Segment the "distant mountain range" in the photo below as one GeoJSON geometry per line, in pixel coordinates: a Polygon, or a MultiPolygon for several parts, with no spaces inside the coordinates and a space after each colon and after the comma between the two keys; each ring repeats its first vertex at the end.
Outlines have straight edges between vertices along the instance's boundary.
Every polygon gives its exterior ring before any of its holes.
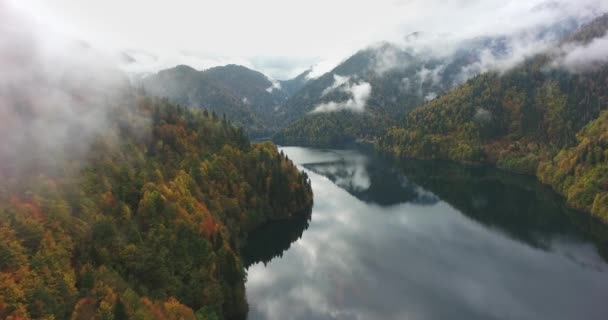
{"type": "Polygon", "coordinates": [[[470,79],[489,70],[507,69],[523,61],[527,55],[532,55],[544,49],[538,44],[548,45],[570,36],[580,26],[578,21],[567,19],[553,25],[532,30],[524,30],[515,35],[474,38],[439,50],[425,47],[425,41],[434,36],[418,32],[409,34],[403,44],[382,43],[360,50],[328,72],[314,79],[309,70],[290,80],[275,81],[259,72],[235,64],[199,71],[186,66],[178,66],[147,77],[140,81],[142,87],[149,94],[169,98],[172,102],[191,107],[202,107],[225,117],[243,127],[250,137],[272,137],[277,143],[328,147],[351,143],[359,140],[374,141],[389,128],[403,122],[406,116],[414,109],[445,94],[470,79]]]}
{"type": "Polygon", "coordinates": [[[273,120],[273,115],[279,107],[285,103],[291,92],[297,91],[305,82],[305,76],[282,82],[271,80],[261,73],[242,66],[232,65],[211,68],[203,71],[198,71],[188,66],[182,65],[169,69],[163,70],[153,75],[144,78],[138,83],[146,93],[156,96],[165,97],[175,103],[190,107],[197,107],[204,108],[219,115],[225,115],[228,119],[245,128],[251,136],[267,136],[277,128],[273,120]]]}
{"type": "Polygon", "coordinates": [[[608,40],[608,13],[585,25],[556,45],[527,59],[515,67],[503,73],[489,72],[482,74],[451,90],[441,97],[420,106],[408,115],[405,120],[382,136],[378,145],[381,150],[398,159],[413,158],[450,160],[459,162],[491,164],[507,170],[535,175],[566,197],[568,204],[580,210],[589,212],[608,222],[608,56],[602,47],[608,40]]]}
{"type": "Polygon", "coordinates": [[[549,27],[524,31],[517,35],[478,38],[465,41],[439,52],[424,48],[425,34],[415,33],[408,36],[406,45],[383,43],[359,51],[327,73],[312,79],[309,72],[287,81],[273,81],[259,72],[232,65],[199,71],[183,66],[163,71],[143,81],[144,90],[190,106],[201,106],[223,114],[245,127],[251,135],[272,135],[278,144],[323,147],[336,147],[359,141],[375,142],[378,148],[397,159],[407,158],[440,159],[471,163],[487,163],[506,169],[535,175],[564,195],[570,205],[608,221],[608,137],[608,59],[600,48],[607,40],[608,14],[582,25],[568,19],[549,27]]]}
{"type": "Polygon", "coordinates": [[[444,94],[473,77],[494,68],[508,68],[523,60],[528,52],[518,52],[525,51],[543,50],[538,44],[558,42],[576,30],[579,25],[576,21],[568,19],[555,25],[539,29],[523,31],[519,34],[509,36],[485,37],[464,41],[441,52],[417,46],[430,36],[420,33],[408,35],[406,44],[399,45],[384,43],[361,50],[321,77],[311,80],[298,92],[291,96],[279,111],[279,118],[290,124],[274,136],[278,143],[328,147],[334,145],[336,141],[343,143],[373,139],[389,127],[397,124],[413,109],[444,94]],[[366,84],[371,88],[368,95],[358,101],[353,90],[366,84]],[[322,112],[332,106],[340,112],[322,112]],[[364,104],[365,113],[357,110],[358,104],[364,104]],[[315,133],[322,133],[325,137],[316,137],[315,133]],[[520,55],[519,60],[513,58],[520,55]]]}

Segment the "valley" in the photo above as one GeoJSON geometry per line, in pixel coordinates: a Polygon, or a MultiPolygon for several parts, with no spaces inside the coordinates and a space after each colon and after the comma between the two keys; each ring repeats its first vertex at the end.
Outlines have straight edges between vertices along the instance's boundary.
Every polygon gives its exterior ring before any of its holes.
{"type": "Polygon", "coordinates": [[[356,2],[277,2],[273,0],[216,2],[78,1],[0,0],[0,214],[0,320],[118,320],[449,319],[608,319],[608,261],[608,2],[601,0],[462,1],[446,2],[431,0],[356,2]]]}
{"type": "MultiPolygon", "coordinates": [[[[485,37],[465,40],[447,54],[437,56],[415,46],[427,35],[416,33],[408,35],[405,47],[383,43],[361,50],[318,78],[308,78],[310,70],[291,80],[279,82],[243,67],[227,66],[199,72],[202,78],[212,78],[214,74],[226,73],[215,81],[234,90],[233,99],[238,107],[224,102],[221,109],[212,109],[241,125],[250,136],[271,136],[277,144],[330,148],[364,143],[376,145],[379,151],[397,160],[408,158],[449,160],[466,163],[489,164],[515,172],[535,175],[567,197],[571,206],[589,212],[602,219],[608,219],[604,168],[606,148],[601,129],[594,129],[594,136],[578,137],[596,127],[603,128],[601,112],[606,109],[606,65],[601,64],[589,69],[577,70],[558,64],[569,47],[585,47],[602,40],[608,29],[608,16],[604,15],[579,27],[570,19],[522,34],[551,44],[515,62],[508,59],[517,44],[517,37],[485,37]],[[494,64],[510,63],[501,70],[485,70],[484,61],[490,55],[494,64]],[[248,115],[232,115],[235,109],[250,110],[248,115]],[[298,84],[285,90],[280,86],[290,82],[298,84]],[[241,79],[239,84],[230,84],[224,79],[241,79]],[[248,108],[238,101],[250,101],[254,104],[248,108]],[[248,91],[243,89],[246,79],[248,91]]],[[[193,83],[176,81],[167,74],[178,74],[183,67],[164,71],[142,82],[152,93],[168,97],[177,103],[198,106],[214,105],[213,99],[208,99],[197,87],[185,89],[193,83]],[[177,91],[166,94],[153,91],[154,84],[165,89],[175,86],[177,91]]]]}

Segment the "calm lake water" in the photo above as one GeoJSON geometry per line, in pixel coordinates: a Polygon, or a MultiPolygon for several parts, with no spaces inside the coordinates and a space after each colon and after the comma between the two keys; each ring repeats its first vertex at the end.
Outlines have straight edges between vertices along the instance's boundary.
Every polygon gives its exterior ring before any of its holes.
{"type": "Polygon", "coordinates": [[[587,319],[608,320],[608,231],[584,214],[566,209],[561,198],[531,178],[487,168],[472,168],[446,163],[409,161],[392,165],[359,151],[318,150],[286,146],[283,151],[310,175],[315,202],[311,215],[290,221],[272,223],[253,234],[244,252],[249,265],[246,287],[251,319],[587,319]]]}

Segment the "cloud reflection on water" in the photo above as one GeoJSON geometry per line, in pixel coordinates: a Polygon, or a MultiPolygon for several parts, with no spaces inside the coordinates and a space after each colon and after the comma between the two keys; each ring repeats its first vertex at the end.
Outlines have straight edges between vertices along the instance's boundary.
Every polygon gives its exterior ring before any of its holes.
{"type": "MultiPolygon", "coordinates": [[[[315,194],[315,202],[310,226],[282,257],[269,263],[252,265],[248,271],[247,294],[250,305],[250,319],[607,319],[608,309],[605,299],[608,294],[608,268],[592,244],[571,236],[551,235],[548,250],[542,250],[512,238],[499,230],[471,219],[444,202],[423,206],[407,202],[386,206],[360,200],[328,178],[309,170],[315,194]]],[[[299,164],[344,161],[345,154],[296,148],[284,148],[287,154],[299,164]]]]}

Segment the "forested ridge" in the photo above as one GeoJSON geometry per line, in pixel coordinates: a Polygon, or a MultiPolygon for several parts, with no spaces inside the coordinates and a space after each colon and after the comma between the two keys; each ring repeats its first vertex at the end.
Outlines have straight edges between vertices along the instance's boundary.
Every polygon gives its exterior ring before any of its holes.
{"type": "Polygon", "coordinates": [[[136,95],[133,103],[113,109],[107,130],[96,136],[85,156],[56,163],[32,165],[18,175],[4,165],[0,167],[0,266],[0,318],[13,319],[205,319],[244,318],[247,312],[244,283],[246,276],[240,252],[249,232],[268,221],[306,213],[313,201],[309,178],[271,143],[250,144],[242,131],[214,113],[172,105],[168,101],[136,95]]]}
{"type": "Polygon", "coordinates": [[[148,94],[168,98],[171,102],[194,108],[202,108],[221,114],[225,114],[228,120],[244,128],[246,134],[255,137],[265,137],[271,132],[275,124],[272,117],[275,108],[287,98],[287,93],[277,88],[278,84],[272,82],[263,74],[245,67],[236,65],[228,65],[220,67],[216,67],[201,71],[196,70],[188,66],[181,65],[170,69],[163,70],[142,80],[138,85],[145,89],[148,94]]]}
{"type": "MultiPolygon", "coordinates": [[[[400,123],[408,113],[429,101],[448,92],[475,75],[484,73],[483,65],[488,56],[498,60],[507,60],[519,44],[517,38],[501,35],[476,37],[462,41],[452,49],[438,55],[428,50],[422,42],[430,36],[422,32],[414,32],[406,37],[405,44],[382,43],[360,50],[330,71],[317,79],[312,79],[300,90],[292,95],[278,111],[277,116],[284,122],[283,127],[272,138],[278,142],[287,141],[301,145],[321,147],[330,147],[332,140],[351,143],[358,140],[375,141],[391,127],[400,123]],[[365,102],[365,111],[348,109],[337,112],[315,112],[315,108],[321,104],[347,101],[351,98],[348,85],[355,83],[369,83],[371,90],[365,102]],[[334,88],[340,78],[346,84],[334,88]],[[327,139],[321,136],[326,132],[333,138],[327,139]]],[[[577,24],[569,19],[518,35],[523,38],[534,37],[538,40],[555,41],[571,35],[576,29],[577,24]]]]}
{"type": "Polygon", "coordinates": [[[272,137],[273,141],[281,145],[294,145],[327,148],[348,146],[358,141],[372,141],[384,132],[387,124],[392,122],[389,118],[367,113],[358,113],[347,111],[339,111],[337,112],[312,114],[296,121],[272,137]]]}
{"type": "MultiPolygon", "coordinates": [[[[606,109],[608,105],[608,66],[604,64],[582,72],[574,72],[555,66],[554,52],[548,52],[528,59],[521,65],[503,74],[489,73],[478,76],[441,97],[422,106],[408,115],[403,125],[391,128],[378,144],[379,149],[399,159],[405,158],[440,159],[471,163],[489,163],[508,170],[536,175],[565,196],[572,207],[590,212],[608,223],[608,150],[606,142],[606,109]]],[[[565,40],[562,46],[587,44],[599,36],[603,36],[608,28],[608,15],[603,15],[565,40]]]]}

